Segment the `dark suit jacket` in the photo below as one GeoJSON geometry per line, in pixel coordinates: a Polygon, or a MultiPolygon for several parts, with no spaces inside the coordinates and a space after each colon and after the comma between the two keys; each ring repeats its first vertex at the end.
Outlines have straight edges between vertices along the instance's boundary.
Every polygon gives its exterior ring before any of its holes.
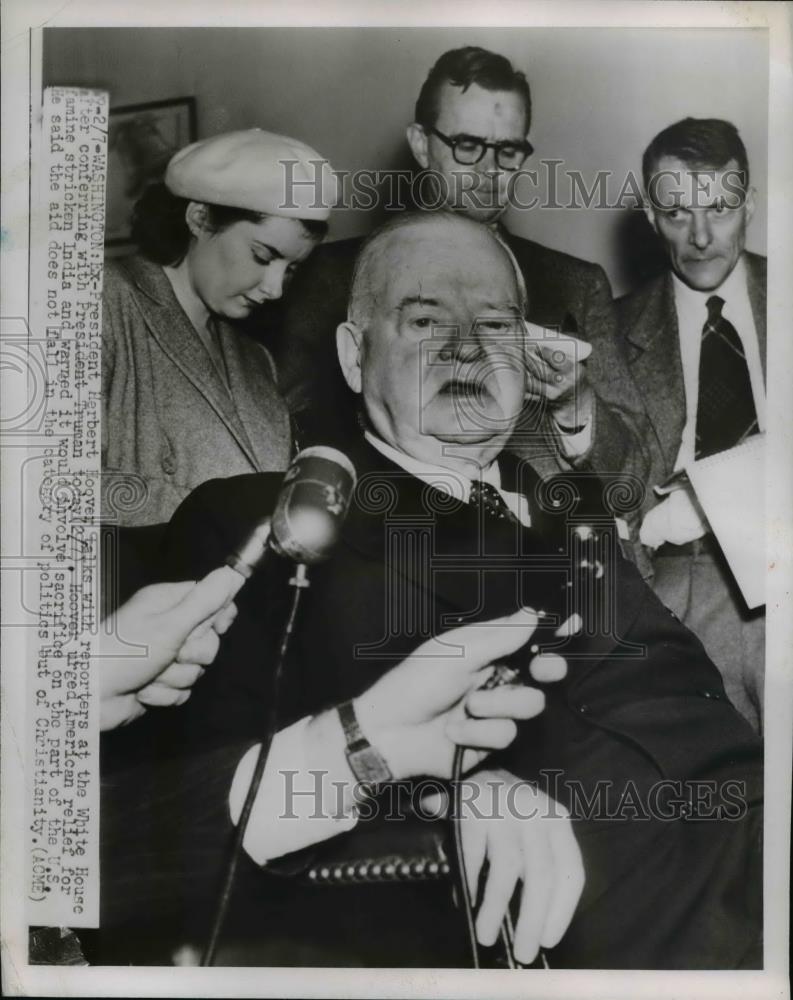
{"type": "MultiPolygon", "coordinates": [[[[641,403],[630,383],[619,346],[610,287],[603,268],[501,230],[521,269],[527,286],[529,305],[528,320],[539,325],[564,330],[592,343],[594,350],[586,366],[597,397],[593,447],[588,456],[589,465],[600,473],[626,472],[642,477],[645,461],[641,449],[641,403]]],[[[347,388],[337,360],[335,330],[347,316],[347,304],[354,264],[363,241],[355,238],[320,246],[297,274],[284,302],[283,339],[276,351],[280,385],[303,431],[302,443],[354,440],[358,434],[356,415],[359,398],[347,388]]],[[[528,458],[544,476],[561,470],[550,424],[528,408],[510,446],[517,455],[528,458]]]]}
{"type": "MultiPolygon", "coordinates": [[[[628,366],[634,384],[640,393],[648,416],[646,445],[649,462],[647,474],[648,489],[644,510],[649,509],[658,502],[651,490],[653,485],[664,481],[674,470],[686,417],[685,393],[673,286],[671,273],[665,272],[617,302],[618,320],[628,366]]],[[[765,375],[767,330],[766,317],[766,258],[748,252],[743,255],[746,264],[748,292],[756,327],[765,375]]]]}
{"type": "MultiPolygon", "coordinates": [[[[534,527],[527,530],[500,520],[480,522],[478,511],[424,486],[363,444],[351,456],[360,476],[356,497],[332,559],[313,568],[287,666],[280,715],[283,723],[360,693],[430,634],[440,634],[464,621],[484,621],[528,603],[564,617],[572,601],[596,608],[583,634],[560,647],[570,666],[566,680],[548,687],[545,713],[521,727],[517,742],[496,761],[522,777],[547,783],[554,772],[561,778],[549,793],[573,808],[589,881],[569,934],[551,957],[551,965],[575,967],[722,967],[757,962],[759,916],[750,898],[759,890],[757,872],[747,873],[759,825],[760,744],[725,698],[719,675],[695,637],[671,617],[620,554],[600,499],[600,485],[591,478],[541,485],[535,472],[514,462],[501,463],[505,488],[520,488],[530,499],[534,527]],[[698,822],[620,819],[614,811],[627,793],[645,801],[658,782],[706,780],[742,780],[748,810],[742,822],[698,822]],[[601,526],[605,572],[599,582],[570,568],[576,517],[601,526]],[[608,802],[594,818],[575,803],[575,787],[590,800],[605,781],[608,802]]],[[[197,686],[187,706],[162,715],[174,750],[257,737],[270,693],[272,653],[284,567],[274,562],[239,593],[239,617],[225,637],[218,661],[197,686]]],[[[278,484],[275,476],[257,475],[207,483],[190,496],[171,521],[166,549],[170,576],[198,576],[221,561],[272,506],[278,484]]],[[[460,962],[459,930],[453,913],[436,895],[401,916],[400,927],[418,928],[420,919],[450,936],[435,954],[437,964],[460,962]]],[[[378,923],[378,908],[392,909],[399,897],[363,892],[361,898],[346,898],[340,908],[378,923]]],[[[410,954],[390,954],[390,964],[414,964],[410,954]]],[[[365,964],[389,964],[382,950],[378,958],[364,955],[365,964]]],[[[309,892],[302,912],[313,910],[309,892]]],[[[300,933],[310,934],[304,915],[300,933]]]]}

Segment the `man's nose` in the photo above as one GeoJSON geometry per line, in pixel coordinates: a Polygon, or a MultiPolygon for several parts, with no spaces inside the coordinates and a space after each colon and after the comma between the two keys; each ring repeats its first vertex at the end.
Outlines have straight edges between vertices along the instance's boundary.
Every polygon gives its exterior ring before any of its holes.
{"type": "Polygon", "coordinates": [[[706,214],[701,212],[692,212],[692,218],[690,236],[690,240],[698,249],[703,250],[707,248],[712,240],[712,235],[710,226],[706,214]]]}
{"type": "Polygon", "coordinates": [[[467,364],[477,361],[482,356],[483,350],[479,337],[475,333],[475,325],[464,330],[459,327],[451,328],[446,342],[441,352],[441,360],[448,361],[453,361],[459,364],[467,364]]]}
{"type": "Polygon", "coordinates": [[[485,154],[477,165],[477,170],[481,173],[486,174],[495,173],[499,173],[501,168],[498,165],[496,159],[496,152],[494,148],[489,147],[485,150],[485,154]]]}

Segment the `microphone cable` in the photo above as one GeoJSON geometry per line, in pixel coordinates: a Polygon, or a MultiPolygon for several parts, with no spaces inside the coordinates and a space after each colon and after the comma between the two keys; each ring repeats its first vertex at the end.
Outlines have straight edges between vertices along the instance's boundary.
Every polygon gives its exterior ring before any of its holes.
{"type": "Polygon", "coordinates": [[[480,962],[473,910],[473,902],[469,886],[462,843],[461,811],[462,797],[461,793],[462,765],[465,748],[458,745],[455,750],[452,767],[451,784],[452,795],[451,800],[451,819],[457,880],[466,931],[473,968],[480,969],[480,962]]]}
{"type": "MultiPolygon", "coordinates": [[[[465,925],[474,969],[479,969],[481,965],[473,911],[474,907],[468,879],[463,848],[461,807],[462,803],[461,787],[462,779],[463,759],[466,748],[458,745],[455,749],[452,767],[452,828],[456,869],[465,925]]],[[[514,929],[511,914],[508,906],[501,924],[499,935],[503,947],[506,965],[511,969],[522,968],[514,956],[514,929]]],[[[481,686],[482,690],[513,684],[519,676],[518,671],[502,664],[498,664],[490,678],[481,686]]],[[[543,963],[547,966],[543,955],[543,963]]]]}
{"type": "Polygon", "coordinates": [[[288,646],[292,636],[302,591],[310,585],[305,563],[297,563],[294,575],[288,582],[295,590],[283,631],[273,674],[271,697],[269,701],[264,735],[233,839],[230,846],[225,872],[219,892],[214,918],[206,946],[201,959],[201,967],[211,966],[214,960],[231,899],[245,835],[264,772],[270,748],[276,731],[281,679],[288,646]]]}

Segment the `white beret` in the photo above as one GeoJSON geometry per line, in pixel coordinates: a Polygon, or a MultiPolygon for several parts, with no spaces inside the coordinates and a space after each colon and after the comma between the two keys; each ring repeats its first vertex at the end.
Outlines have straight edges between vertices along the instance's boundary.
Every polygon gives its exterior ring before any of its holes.
{"type": "Polygon", "coordinates": [[[218,135],[189,145],[175,154],[167,166],[164,183],[173,194],[191,200],[228,206],[274,215],[307,220],[326,220],[337,197],[336,177],[328,161],[312,148],[298,140],[257,129],[251,129],[218,135]]]}

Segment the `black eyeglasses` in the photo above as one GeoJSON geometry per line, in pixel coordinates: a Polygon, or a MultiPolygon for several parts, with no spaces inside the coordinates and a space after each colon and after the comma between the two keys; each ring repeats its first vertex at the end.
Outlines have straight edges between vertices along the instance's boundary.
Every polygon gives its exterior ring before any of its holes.
{"type": "Polygon", "coordinates": [[[493,149],[497,166],[504,170],[517,170],[534,151],[533,147],[528,141],[516,142],[509,141],[489,142],[479,137],[465,134],[449,137],[430,125],[424,128],[435,135],[451,149],[455,161],[462,165],[474,165],[482,160],[488,149],[493,149]]]}

